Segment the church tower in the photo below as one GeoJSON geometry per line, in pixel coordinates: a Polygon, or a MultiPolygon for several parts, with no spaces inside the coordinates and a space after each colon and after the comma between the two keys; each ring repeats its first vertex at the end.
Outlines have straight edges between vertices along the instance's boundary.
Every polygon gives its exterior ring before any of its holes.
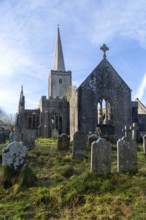
{"type": "Polygon", "coordinates": [[[59,97],[63,97],[65,92],[68,87],[69,86],[71,85],[72,77],[71,71],[66,71],[65,68],[63,52],[62,47],[60,33],[59,27],[58,26],[57,33],[56,43],[55,50],[54,60],[53,71],[52,69],[49,75],[49,89],[48,94],[49,98],[51,96],[54,98],[59,97]]]}
{"type": "Polygon", "coordinates": [[[20,98],[19,101],[18,112],[20,113],[24,112],[25,108],[25,96],[23,94],[23,86],[21,86],[20,98]]]}

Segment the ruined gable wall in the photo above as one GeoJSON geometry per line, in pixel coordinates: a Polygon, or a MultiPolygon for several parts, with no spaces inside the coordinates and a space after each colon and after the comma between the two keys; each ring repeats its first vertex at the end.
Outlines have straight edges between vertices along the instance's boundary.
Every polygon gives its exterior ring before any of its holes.
{"type": "Polygon", "coordinates": [[[117,137],[120,137],[123,126],[127,124],[131,124],[132,119],[131,116],[131,91],[121,78],[115,71],[112,67],[108,62],[104,61],[94,70],[82,84],[78,89],[78,99],[79,107],[78,105],[79,116],[78,114],[79,122],[79,128],[87,133],[90,131],[94,132],[97,124],[97,104],[98,100],[102,97],[105,97],[111,100],[113,105],[113,110],[115,127],[117,135],[117,137]]]}

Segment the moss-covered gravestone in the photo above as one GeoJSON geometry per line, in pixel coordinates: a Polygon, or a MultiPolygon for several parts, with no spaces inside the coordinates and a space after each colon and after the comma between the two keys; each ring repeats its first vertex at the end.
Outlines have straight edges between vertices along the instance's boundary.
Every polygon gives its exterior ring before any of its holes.
{"type": "Polygon", "coordinates": [[[123,138],[118,140],[117,145],[117,171],[120,172],[137,172],[137,143],[132,138],[131,129],[126,126],[125,127],[124,132],[125,130],[125,136],[123,138]]]}
{"type": "Polygon", "coordinates": [[[59,134],[57,141],[57,146],[58,150],[65,150],[69,149],[70,141],[70,139],[68,135],[64,133],[60,135],[59,134]]]}
{"type": "Polygon", "coordinates": [[[7,147],[6,147],[2,149],[2,166],[7,165],[11,166],[14,170],[16,170],[20,168],[25,165],[27,165],[27,156],[28,152],[27,148],[18,142],[16,141],[11,142],[7,147]]]}
{"type": "Polygon", "coordinates": [[[105,175],[109,173],[111,173],[111,169],[112,155],[112,144],[104,139],[103,138],[99,138],[98,140],[92,143],[91,148],[91,172],[92,172],[98,175],[105,175]]]}
{"type": "Polygon", "coordinates": [[[73,158],[78,160],[82,160],[85,159],[86,151],[86,135],[85,133],[81,131],[77,131],[74,135],[73,144],[73,150],[72,148],[73,152],[73,158]]]}

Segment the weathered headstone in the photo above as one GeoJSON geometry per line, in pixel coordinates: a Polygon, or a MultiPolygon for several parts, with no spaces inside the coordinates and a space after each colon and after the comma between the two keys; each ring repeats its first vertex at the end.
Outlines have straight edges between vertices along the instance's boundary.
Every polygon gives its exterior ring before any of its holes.
{"type": "Polygon", "coordinates": [[[88,135],[88,148],[91,149],[91,145],[95,140],[96,142],[99,137],[96,135],[98,134],[90,134],[92,135],[88,135]]]}
{"type": "Polygon", "coordinates": [[[143,138],[143,147],[144,155],[146,155],[146,135],[144,135],[143,138]]]}
{"type": "Polygon", "coordinates": [[[77,131],[74,135],[73,142],[73,158],[79,160],[83,160],[85,158],[86,152],[86,135],[85,133],[81,131],[77,131]]]}
{"type": "Polygon", "coordinates": [[[27,164],[27,155],[28,151],[27,148],[18,142],[17,141],[13,141],[15,142],[12,142],[6,147],[2,149],[2,166],[7,165],[11,166],[14,170],[16,170],[22,167],[22,166],[27,164]]]}
{"type": "Polygon", "coordinates": [[[112,144],[104,139],[103,138],[99,138],[98,140],[92,143],[91,148],[91,170],[92,172],[97,174],[98,175],[105,175],[109,173],[111,173],[111,169],[112,155],[112,144]]]}
{"type": "Polygon", "coordinates": [[[58,134],[58,130],[57,129],[53,129],[52,132],[52,136],[51,134],[52,138],[57,138],[59,133],[58,134]]]}
{"type": "Polygon", "coordinates": [[[123,138],[118,140],[117,145],[117,170],[118,172],[122,172],[137,171],[137,145],[135,141],[131,139],[133,138],[132,137],[131,130],[127,127],[125,125],[125,136],[123,138]]]}
{"type": "Polygon", "coordinates": [[[23,145],[27,147],[29,149],[34,149],[35,147],[35,140],[36,136],[34,131],[32,130],[25,130],[23,133],[23,138],[22,139],[23,145]]]}
{"type": "Polygon", "coordinates": [[[57,145],[58,150],[64,150],[69,149],[70,141],[70,139],[68,135],[64,133],[58,136],[57,145]]]}

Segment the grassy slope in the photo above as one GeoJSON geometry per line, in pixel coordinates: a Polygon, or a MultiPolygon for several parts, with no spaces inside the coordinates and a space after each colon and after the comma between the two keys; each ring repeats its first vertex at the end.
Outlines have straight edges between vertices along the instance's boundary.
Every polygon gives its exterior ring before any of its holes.
{"type": "MultiPolygon", "coordinates": [[[[29,152],[29,165],[38,178],[37,186],[28,188],[22,188],[20,189],[18,185],[14,185],[11,189],[5,190],[0,183],[0,219],[10,219],[14,220],[25,219],[100,219],[131,219],[146,219],[146,159],[144,156],[142,151],[138,152],[138,166],[139,172],[136,174],[127,174],[129,173],[119,174],[116,171],[116,151],[113,151],[113,166],[112,174],[105,178],[96,176],[90,173],[90,152],[88,152],[87,157],[84,161],[81,162],[73,160],[71,156],[71,149],[67,151],[57,151],[56,144],[54,141],[46,139],[41,139],[37,141],[37,145],[35,149],[29,152]]],[[[5,145],[0,145],[1,150],[5,145]]]]}

